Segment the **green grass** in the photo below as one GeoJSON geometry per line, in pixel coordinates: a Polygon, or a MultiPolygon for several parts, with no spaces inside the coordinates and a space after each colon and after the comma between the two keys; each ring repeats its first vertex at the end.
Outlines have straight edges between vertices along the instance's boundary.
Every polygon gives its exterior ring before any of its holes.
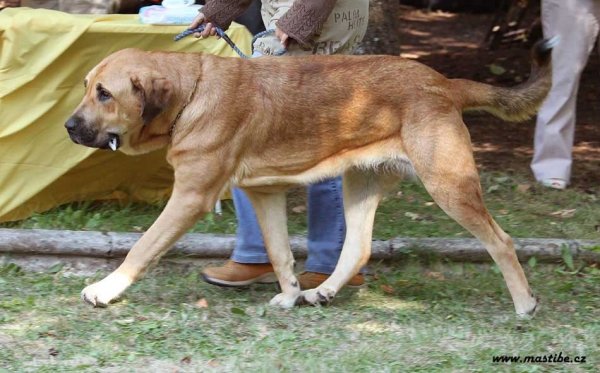
{"type": "MultiPolygon", "coordinates": [[[[531,237],[585,239],[600,239],[600,202],[597,192],[585,192],[578,190],[555,191],[533,185],[525,192],[518,191],[519,187],[527,184],[527,179],[514,176],[484,173],[481,177],[486,202],[491,213],[502,227],[514,237],[531,237]]],[[[421,185],[410,182],[400,183],[395,191],[389,194],[381,204],[376,217],[374,237],[384,239],[400,236],[405,237],[469,237],[468,233],[438,208],[421,185]]],[[[99,203],[81,203],[62,206],[17,222],[0,223],[0,227],[114,231],[146,231],[164,207],[144,204],[123,204],[116,202],[99,203]]],[[[197,223],[191,231],[198,233],[235,233],[236,221],[232,201],[224,201],[222,217],[210,215],[197,223]]],[[[291,234],[306,234],[306,213],[293,213],[291,208],[305,204],[305,195],[297,190],[289,194],[289,229],[291,234]]]]}
{"type": "Polygon", "coordinates": [[[83,303],[77,295],[84,286],[100,277],[88,279],[57,273],[24,273],[13,266],[0,269],[0,372],[399,372],[596,372],[600,362],[600,271],[590,267],[573,276],[550,266],[526,267],[532,287],[541,300],[539,312],[533,320],[520,321],[515,318],[512,303],[500,274],[490,265],[394,263],[373,265],[368,287],[357,291],[344,290],[330,306],[284,310],[267,306],[268,301],[278,291],[274,285],[259,285],[237,290],[210,286],[199,280],[199,268],[160,267],[132,286],[120,301],[105,309],[95,309],[83,303]],[[586,356],[586,364],[510,364],[492,363],[492,355],[546,355],[560,352],[565,356],[586,356]],[[197,307],[196,302],[203,297],[208,301],[208,308],[197,307]]]}
{"type": "MultiPolygon", "coordinates": [[[[199,280],[199,269],[162,265],[128,290],[122,300],[106,309],[94,309],[82,303],[78,295],[85,285],[100,279],[103,273],[89,279],[67,275],[57,267],[41,274],[25,273],[15,266],[0,268],[0,372],[343,372],[595,372],[600,363],[600,269],[580,267],[571,261],[561,267],[541,266],[531,260],[526,268],[532,287],[542,303],[537,317],[530,321],[517,321],[504,283],[495,265],[401,263],[372,265],[369,286],[357,292],[343,291],[330,307],[300,308],[286,311],[266,306],[278,289],[273,285],[262,285],[239,290],[213,287],[199,280]],[[547,355],[561,352],[563,356],[586,355],[586,364],[509,364],[491,363],[494,355],[547,355]],[[197,300],[206,298],[208,308],[196,307],[197,300]]],[[[599,239],[600,203],[596,193],[575,190],[557,191],[533,187],[522,193],[517,190],[528,181],[517,176],[482,174],[482,182],[488,207],[501,226],[514,237],[541,237],[599,239]]],[[[374,236],[381,239],[396,237],[466,237],[470,234],[445,215],[419,184],[403,183],[382,202],[376,220],[374,236]]],[[[17,222],[1,223],[0,227],[115,231],[144,231],[152,224],[164,206],[110,202],[71,204],[17,222]]],[[[192,231],[206,233],[234,233],[236,221],[231,202],[226,201],[222,218],[210,215],[196,224],[192,231]]],[[[292,208],[306,204],[304,194],[296,190],[289,193],[289,227],[292,234],[306,234],[306,213],[292,213],[292,208]]]]}

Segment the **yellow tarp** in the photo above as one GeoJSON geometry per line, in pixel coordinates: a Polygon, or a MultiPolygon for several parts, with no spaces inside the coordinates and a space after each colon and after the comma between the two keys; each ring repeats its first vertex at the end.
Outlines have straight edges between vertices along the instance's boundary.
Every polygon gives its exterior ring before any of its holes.
{"type": "MultiPolygon", "coordinates": [[[[166,150],[133,157],[116,152],[86,148],[71,142],[64,127],[64,122],[83,97],[83,80],[87,73],[106,56],[121,49],[132,47],[148,50],[196,51],[224,56],[237,56],[225,42],[214,38],[199,41],[191,36],[175,43],[172,38],[184,30],[186,26],[155,26],[139,24],[137,15],[74,15],[42,9],[11,8],[0,11],[0,221],[16,220],[67,202],[98,199],[118,194],[145,201],[153,202],[167,197],[172,186],[173,173],[165,158],[166,150]]],[[[251,35],[243,26],[233,24],[227,34],[247,55],[250,51],[251,35]]]]}

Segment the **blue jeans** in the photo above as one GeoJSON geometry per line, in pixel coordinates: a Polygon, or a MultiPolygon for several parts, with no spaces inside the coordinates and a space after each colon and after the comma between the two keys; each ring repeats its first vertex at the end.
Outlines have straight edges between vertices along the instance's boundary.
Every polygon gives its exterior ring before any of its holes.
{"type": "MultiPolygon", "coordinates": [[[[306,271],[331,274],[334,270],[340,255],[345,237],[346,229],[342,197],[342,182],[340,177],[313,184],[308,187],[308,255],[305,267],[306,271]]],[[[262,234],[253,208],[250,201],[242,190],[234,188],[232,192],[238,223],[236,234],[236,246],[231,258],[234,262],[245,263],[268,263],[269,261],[264,244],[262,234]]]]}

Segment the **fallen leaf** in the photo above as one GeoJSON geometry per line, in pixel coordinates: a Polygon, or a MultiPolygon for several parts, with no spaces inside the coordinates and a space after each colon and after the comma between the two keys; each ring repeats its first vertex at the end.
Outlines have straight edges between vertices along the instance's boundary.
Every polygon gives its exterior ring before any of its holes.
{"type": "Polygon", "coordinates": [[[232,309],[231,307],[231,312],[235,314],[245,315],[245,311],[239,308],[233,307],[232,309]]]}
{"type": "Polygon", "coordinates": [[[299,214],[305,212],[306,212],[307,209],[306,206],[302,205],[298,206],[297,206],[293,208],[292,207],[292,212],[299,214]]]}
{"type": "Polygon", "coordinates": [[[487,193],[491,193],[498,190],[499,188],[499,186],[497,185],[493,185],[489,187],[488,188],[486,191],[487,193]]]}
{"type": "Polygon", "coordinates": [[[535,256],[532,256],[528,261],[528,263],[529,267],[534,268],[536,265],[537,264],[537,260],[535,256]]]}
{"type": "Polygon", "coordinates": [[[530,184],[522,184],[517,186],[517,192],[522,193],[522,194],[526,193],[531,189],[532,185],[530,184]]]}
{"type": "Polygon", "coordinates": [[[402,191],[398,191],[396,194],[396,198],[402,198],[403,194],[403,193],[402,191]]]}
{"type": "Polygon", "coordinates": [[[428,207],[433,206],[437,203],[433,202],[426,202],[424,205],[428,207]]]}
{"type": "Polygon", "coordinates": [[[214,367],[219,366],[219,361],[215,359],[211,359],[208,363],[209,366],[214,367]]]}
{"type": "Polygon", "coordinates": [[[382,284],[380,287],[384,292],[390,294],[394,293],[394,288],[390,285],[388,285],[382,284]]]}
{"type": "Polygon", "coordinates": [[[54,265],[46,271],[48,272],[46,273],[53,274],[58,273],[64,267],[64,263],[59,263],[54,265]]]}
{"type": "Polygon", "coordinates": [[[505,73],[506,71],[506,69],[501,66],[494,64],[492,64],[488,66],[488,67],[491,73],[495,75],[501,75],[505,73]]]}
{"type": "Polygon", "coordinates": [[[419,55],[410,53],[402,53],[401,52],[400,57],[408,59],[418,59],[419,57],[419,55]]]}
{"type": "Polygon", "coordinates": [[[426,274],[426,277],[430,278],[434,278],[440,281],[446,280],[443,274],[444,273],[438,272],[430,272],[426,274]]]}
{"type": "Polygon", "coordinates": [[[191,358],[190,356],[188,356],[184,357],[181,361],[181,363],[190,364],[192,359],[191,358]]]}
{"type": "Polygon", "coordinates": [[[510,213],[506,210],[502,209],[497,212],[502,215],[506,215],[510,213]]]}
{"type": "Polygon", "coordinates": [[[207,308],[209,304],[205,298],[202,298],[196,302],[196,306],[200,308],[207,308]]]}
{"type": "Polygon", "coordinates": [[[57,356],[59,353],[59,351],[58,350],[54,348],[50,348],[49,351],[49,355],[53,356],[57,356]]]}
{"type": "Polygon", "coordinates": [[[411,220],[422,220],[422,217],[418,214],[410,212],[405,212],[405,216],[411,218],[411,220]]]}
{"type": "Polygon", "coordinates": [[[134,323],[135,319],[133,318],[129,318],[125,319],[121,319],[115,320],[113,321],[118,325],[124,326],[127,325],[134,323]]]}
{"type": "Polygon", "coordinates": [[[573,217],[576,211],[576,209],[568,209],[564,210],[561,210],[553,212],[549,215],[556,216],[562,218],[568,218],[573,217]]]}

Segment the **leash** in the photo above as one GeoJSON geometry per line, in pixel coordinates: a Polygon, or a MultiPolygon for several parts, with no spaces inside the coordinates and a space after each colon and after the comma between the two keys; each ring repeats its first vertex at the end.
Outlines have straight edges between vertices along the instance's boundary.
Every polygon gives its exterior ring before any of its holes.
{"type": "MultiPolygon", "coordinates": [[[[227,35],[221,28],[215,27],[217,34],[226,41],[233,50],[241,57],[245,59],[251,58],[243,53],[227,35]]],[[[192,30],[187,30],[176,36],[173,40],[176,42],[187,36],[195,33],[204,31],[206,25],[201,25],[197,28],[192,30]]],[[[252,46],[254,43],[257,39],[266,35],[275,34],[275,29],[270,29],[259,33],[254,36],[252,40],[252,46]]],[[[278,56],[282,55],[287,52],[287,48],[283,48],[283,49],[272,54],[274,56],[278,56]]]]}

